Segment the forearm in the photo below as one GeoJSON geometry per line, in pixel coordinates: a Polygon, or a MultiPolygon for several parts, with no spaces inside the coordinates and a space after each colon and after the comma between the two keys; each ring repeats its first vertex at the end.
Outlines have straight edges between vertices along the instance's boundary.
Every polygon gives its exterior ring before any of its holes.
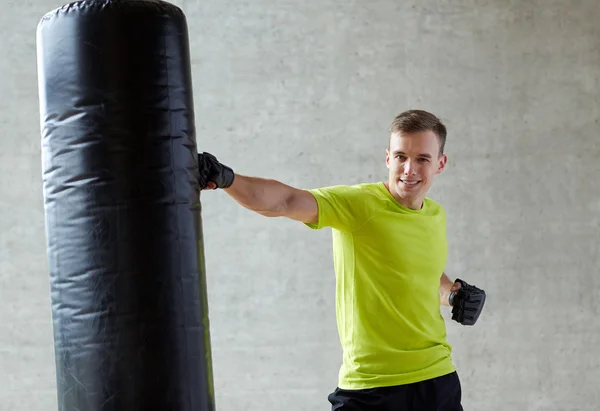
{"type": "Polygon", "coordinates": [[[281,216],[285,208],[286,199],[291,195],[293,188],[276,180],[247,176],[236,174],[232,185],[224,190],[229,195],[241,205],[264,216],[273,217],[281,216]]]}
{"type": "Polygon", "coordinates": [[[444,306],[450,306],[449,302],[449,298],[451,293],[451,289],[454,283],[444,272],[440,279],[440,285],[439,289],[440,299],[440,304],[444,306]]]}

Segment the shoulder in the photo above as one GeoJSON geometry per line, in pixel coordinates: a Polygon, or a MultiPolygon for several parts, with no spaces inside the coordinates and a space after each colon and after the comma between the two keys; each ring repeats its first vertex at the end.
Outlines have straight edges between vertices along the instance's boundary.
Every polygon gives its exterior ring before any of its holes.
{"type": "Polygon", "coordinates": [[[377,197],[381,195],[381,183],[358,183],[360,184],[348,185],[335,185],[306,190],[316,196],[323,197],[331,197],[333,196],[341,198],[352,198],[353,200],[362,199],[367,199],[371,197],[377,197]]]}
{"type": "Polygon", "coordinates": [[[383,187],[382,183],[360,183],[352,185],[335,185],[306,190],[314,196],[318,204],[322,206],[327,206],[335,208],[350,208],[356,211],[362,210],[366,212],[376,207],[376,205],[386,200],[384,193],[381,187],[383,187]]]}
{"type": "Polygon", "coordinates": [[[377,183],[362,183],[353,185],[337,185],[305,190],[312,194],[316,200],[318,216],[318,224],[313,226],[318,228],[328,226],[344,231],[351,231],[371,217],[373,210],[377,209],[377,205],[379,196],[378,192],[377,183]]]}
{"type": "Polygon", "coordinates": [[[424,202],[425,206],[432,209],[443,210],[443,206],[437,201],[429,197],[424,198],[424,202]]]}
{"type": "Polygon", "coordinates": [[[423,211],[424,209],[424,214],[432,216],[440,216],[445,218],[446,212],[442,204],[428,197],[424,198],[424,204],[423,211]]]}

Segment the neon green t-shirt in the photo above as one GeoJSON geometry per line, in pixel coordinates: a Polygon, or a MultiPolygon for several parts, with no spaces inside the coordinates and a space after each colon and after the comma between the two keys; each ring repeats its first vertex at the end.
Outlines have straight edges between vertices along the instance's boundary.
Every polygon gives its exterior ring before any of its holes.
{"type": "Polygon", "coordinates": [[[446,326],[440,310],[439,284],[447,259],[446,216],[442,206],[427,197],[421,210],[413,210],[403,206],[394,199],[382,182],[344,186],[335,186],[309,190],[318,202],[318,224],[305,224],[312,229],[332,227],[334,264],[336,279],[336,315],[340,340],[343,351],[343,362],[339,374],[338,386],[343,389],[359,389],[412,383],[451,373],[455,370],[451,356],[451,346],[447,341],[446,326]]]}

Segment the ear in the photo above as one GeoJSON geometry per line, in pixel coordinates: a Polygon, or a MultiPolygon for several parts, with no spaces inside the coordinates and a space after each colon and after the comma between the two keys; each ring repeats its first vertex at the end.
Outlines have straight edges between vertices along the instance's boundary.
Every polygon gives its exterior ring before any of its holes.
{"type": "Polygon", "coordinates": [[[444,153],[443,155],[439,156],[438,161],[438,167],[436,171],[436,174],[439,174],[444,170],[447,163],[447,157],[444,153]]]}
{"type": "Polygon", "coordinates": [[[386,149],[386,158],[385,160],[386,166],[389,170],[390,154],[389,149],[386,149]]]}

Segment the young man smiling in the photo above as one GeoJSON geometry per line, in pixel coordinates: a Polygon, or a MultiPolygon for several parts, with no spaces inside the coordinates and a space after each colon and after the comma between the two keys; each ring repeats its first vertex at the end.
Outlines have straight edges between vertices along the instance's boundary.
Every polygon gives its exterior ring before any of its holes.
{"type": "Polygon", "coordinates": [[[286,217],[303,223],[311,229],[331,228],[333,235],[334,264],[336,279],[336,315],[340,340],[343,350],[343,362],[339,372],[338,385],[328,398],[333,410],[346,411],[461,411],[461,385],[451,357],[451,347],[446,338],[446,326],[439,306],[452,306],[452,318],[461,324],[472,325],[476,322],[485,302],[485,292],[459,279],[452,282],[444,272],[447,258],[446,215],[442,206],[426,196],[435,177],[444,170],[447,160],[444,151],[447,129],[435,115],[421,110],[410,110],[397,115],[392,122],[385,162],[388,169],[388,181],[326,187],[308,190],[295,188],[278,181],[236,174],[209,153],[199,154],[200,184],[203,189],[221,188],[242,206],[268,217],[286,217]]]}

